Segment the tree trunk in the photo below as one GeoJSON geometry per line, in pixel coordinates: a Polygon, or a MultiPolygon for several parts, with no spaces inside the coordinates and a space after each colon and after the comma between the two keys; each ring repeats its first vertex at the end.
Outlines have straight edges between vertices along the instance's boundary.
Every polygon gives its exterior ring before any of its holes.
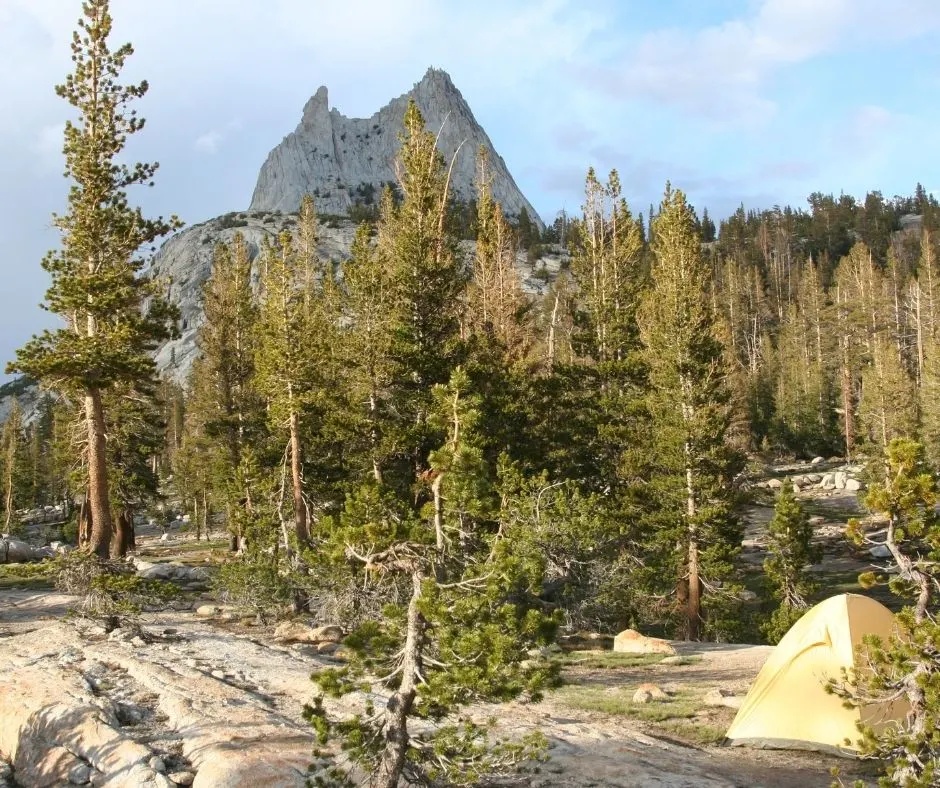
{"type": "Polygon", "coordinates": [[[130,507],[124,506],[119,511],[110,544],[110,558],[116,559],[125,557],[133,539],[133,512],[130,507]]]}
{"type": "MultiPolygon", "coordinates": [[[[699,639],[700,633],[701,611],[701,593],[698,542],[693,521],[696,511],[692,469],[689,465],[686,470],[686,501],[688,524],[687,563],[688,569],[688,584],[686,604],[686,636],[688,640],[695,641],[699,639]]],[[[686,444],[687,457],[690,452],[688,444],[686,444]]]]}
{"type": "Polygon", "coordinates": [[[407,724],[417,692],[416,679],[422,663],[422,644],[424,621],[418,610],[418,606],[421,596],[423,576],[416,571],[413,575],[413,592],[408,606],[406,640],[402,657],[401,682],[396,692],[389,698],[385,713],[385,747],[371,785],[375,788],[398,788],[405,763],[409,742],[407,724]]]}
{"type": "Polygon", "coordinates": [[[88,500],[91,528],[87,549],[101,558],[108,558],[113,529],[110,507],[107,467],[105,424],[100,390],[91,388],[86,391],[85,404],[85,413],[87,428],[87,452],[89,485],[88,490],[88,500]]]}
{"type": "Polygon", "coordinates": [[[5,515],[4,532],[9,534],[12,520],[13,510],[13,476],[16,446],[16,435],[11,438],[10,444],[7,448],[6,465],[6,477],[5,482],[6,486],[5,499],[5,515]]]}
{"type": "Polygon", "coordinates": [[[549,370],[553,369],[556,353],[556,327],[559,307],[560,305],[560,294],[556,293],[550,323],[548,338],[548,355],[547,362],[549,370]]]}
{"type": "Polygon", "coordinates": [[[370,436],[373,470],[373,474],[376,484],[383,485],[384,481],[381,465],[379,461],[378,454],[379,437],[378,428],[378,406],[377,397],[374,386],[370,392],[370,436]]]}
{"type": "Polygon", "coordinates": [[[88,543],[91,531],[91,516],[87,495],[80,505],[78,513],[78,523],[77,544],[79,548],[84,548],[88,543]]]}
{"type": "Polygon", "coordinates": [[[844,423],[846,458],[847,463],[851,461],[854,451],[855,438],[854,417],[854,401],[851,371],[848,360],[848,351],[846,347],[843,352],[844,356],[842,361],[841,376],[841,383],[844,417],[844,423]]]}
{"type": "Polygon", "coordinates": [[[299,414],[295,411],[291,411],[290,418],[291,470],[293,489],[293,500],[296,536],[299,548],[308,543],[310,538],[307,517],[306,506],[303,498],[302,479],[302,458],[299,431],[299,414]]]}
{"type": "Polygon", "coordinates": [[[127,551],[136,551],[136,535],[134,521],[134,513],[132,509],[128,508],[128,524],[129,524],[127,532],[127,551]]]}
{"type": "Polygon", "coordinates": [[[432,483],[431,488],[432,488],[434,505],[434,524],[437,550],[443,554],[445,546],[445,541],[443,525],[443,504],[441,492],[441,487],[445,473],[439,473],[432,483]]]}

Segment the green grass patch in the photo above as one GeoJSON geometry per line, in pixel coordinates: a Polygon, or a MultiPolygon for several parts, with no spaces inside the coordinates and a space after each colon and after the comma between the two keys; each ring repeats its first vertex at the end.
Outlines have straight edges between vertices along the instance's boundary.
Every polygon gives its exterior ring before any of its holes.
{"type": "Polygon", "coordinates": [[[682,690],[662,700],[654,700],[647,703],[633,703],[632,697],[637,687],[632,686],[614,690],[601,688],[570,685],[558,690],[556,697],[569,708],[587,711],[592,711],[649,722],[662,722],[668,720],[693,718],[701,703],[701,699],[694,693],[687,690],[682,690]]]}
{"type": "Polygon", "coordinates": [[[719,708],[710,709],[708,714],[702,716],[704,690],[700,688],[680,690],[663,700],[633,704],[632,697],[637,685],[614,690],[595,687],[573,686],[569,685],[558,690],[553,696],[570,709],[595,712],[615,716],[620,716],[648,724],[660,732],[697,746],[713,745],[721,741],[735,713],[733,709],[719,708]]]}
{"type": "Polygon", "coordinates": [[[660,729],[685,741],[700,746],[716,745],[723,740],[730,724],[730,720],[725,724],[719,725],[695,719],[683,719],[666,721],[657,725],[660,729]]]}
{"type": "Polygon", "coordinates": [[[26,590],[51,590],[54,586],[54,565],[50,560],[36,563],[0,565],[0,589],[20,588],[26,590]]]}
{"type": "Polygon", "coordinates": [[[595,669],[612,668],[630,668],[651,665],[661,662],[665,655],[651,654],[630,654],[608,651],[575,650],[557,655],[558,662],[563,666],[572,666],[595,669]]]}

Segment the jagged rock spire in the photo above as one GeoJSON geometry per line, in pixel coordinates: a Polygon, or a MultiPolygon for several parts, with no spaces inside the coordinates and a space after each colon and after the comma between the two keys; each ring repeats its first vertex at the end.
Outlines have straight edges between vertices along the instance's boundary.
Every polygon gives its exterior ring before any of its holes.
{"type": "Polygon", "coordinates": [[[250,210],[296,212],[304,193],[313,194],[319,212],[325,214],[345,214],[354,203],[378,196],[384,184],[395,179],[394,161],[399,145],[398,137],[409,98],[414,97],[430,129],[440,133],[439,146],[448,159],[460,148],[452,179],[453,190],[460,199],[468,200],[474,196],[475,157],[481,144],[489,152],[493,194],[509,215],[516,216],[524,207],[534,221],[539,221],[535,210],[518,188],[506,166],[448,74],[441,69],[429,68],[421,80],[407,93],[393,100],[368,119],[348,118],[329,107],[327,87],[321,86],[305,106],[300,124],[269,155],[259,174],[250,210]]]}

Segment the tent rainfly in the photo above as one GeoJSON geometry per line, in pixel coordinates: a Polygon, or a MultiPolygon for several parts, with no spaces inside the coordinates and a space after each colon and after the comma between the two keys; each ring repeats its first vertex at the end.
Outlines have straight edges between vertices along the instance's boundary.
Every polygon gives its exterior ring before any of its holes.
{"type": "Polygon", "coordinates": [[[870,705],[859,708],[846,708],[837,696],[826,693],[824,687],[828,679],[841,679],[843,668],[850,672],[856,670],[857,649],[865,635],[877,635],[885,639],[897,632],[892,612],[876,601],[862,595],[844,594],[829,598],[811,609],[793,625],[764,664],[726,735],[729,744],[769,748],[807,749],[833,752],[850,756],[856,754],[860,735],[856,724],[860,722],[879,730],[903,718],[908,709],[906,701],[870,705]]]}

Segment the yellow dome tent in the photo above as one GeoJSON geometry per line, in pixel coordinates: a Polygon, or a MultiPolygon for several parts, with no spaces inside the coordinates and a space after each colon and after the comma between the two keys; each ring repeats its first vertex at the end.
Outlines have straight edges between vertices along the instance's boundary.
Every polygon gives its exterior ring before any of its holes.
{"type": "Polygon", "coordinates": [[[730,744],[774,748],[788,748],[833,751],[849,755],[857,749],[859,721],[878,729],[903,717],[907,709],[907,703],[876,704],[859,708],[845,708],[841,699],[825,692],[826,680],[841,678],[842,669],[855,670],[856,649],[865,635],[874,634],[886,639],[897,632],[892,612],[876,601],[862,595],[844,594],[827,599],[811,609],[793,625],[764,664],[726,735],[730,744]]]}

